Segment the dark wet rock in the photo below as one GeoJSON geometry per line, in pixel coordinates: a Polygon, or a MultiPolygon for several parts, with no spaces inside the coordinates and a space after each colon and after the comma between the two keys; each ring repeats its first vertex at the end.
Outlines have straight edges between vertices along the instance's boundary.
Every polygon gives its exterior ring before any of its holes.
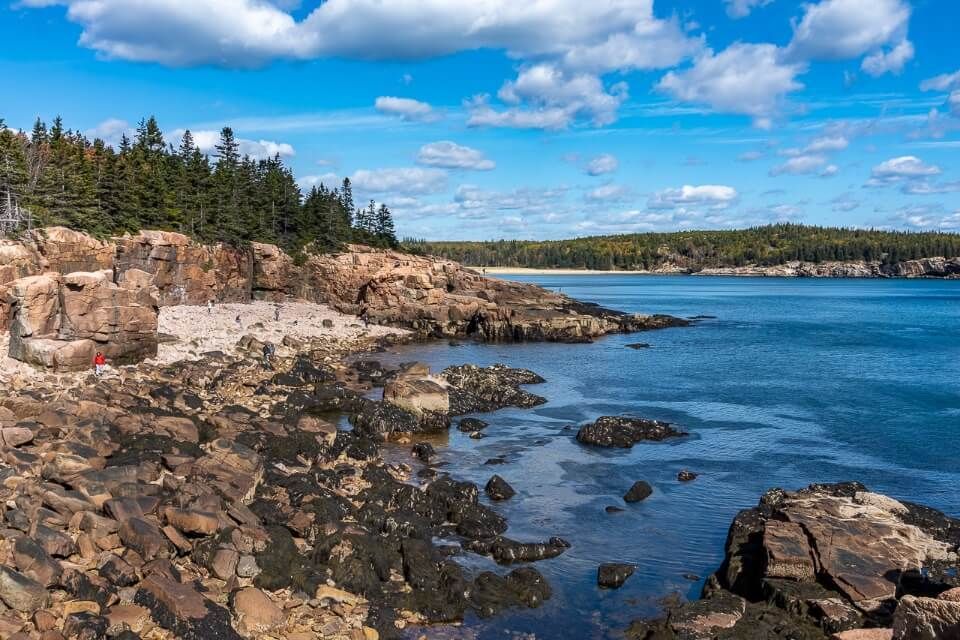
{"type": "Polygon", "coordinates": [[[506,464],[507,460],[501,456],[489,458],[482,464],[489,466],[506,464]]]}
{"type": "Polygon", "coordinates": [[[374,360],[358,360],[352,364],[352,368],[357,374],[358,380],[362,382],[368,382],[377,385],[382,385],[385,380],[392,372],[384,367],[381,362],[374,360]]]}
{"type": "Polygon", "coordinates": [[[382,439],[397,433],[433,433],[447,430],[451,424],[448,414],[431,412],[414,413],[387,402],[366,401],[359,412],[352,415],[350,420],[359,434],[382,439]]]}
{"type": "Polygon", "coordinates": [[[436,452],[434,448],[430,443],[425,442],[421,442],[413,445],[411,452],[416,457],[425,462],[429,462],[432,457],[436,455],[436,452]]]}
{"type": "Polygon", "coordinates": [[[646,349],[651,347],[651,345],[647,343],[641,343],[633,343],[625,345],[628,348],[636,350],[646,349]]]}
{"type": "Polygon", "coordinates": [[[639,442],[646,441],[661,441],[669,438],[685,436],[686,434],[663,422],[637,418],[604,416],[592,423],[582,426],[576,436],[579,442],[593,446],[629,448],[639,442]]]}
{"type": "Polygon", "coordinates": [[[604,588],[616,589],[622,586],[626,581],[635,571],[635,566],[630,564],[620,563],[605,563],[598,566],[597,579],[598,585],[604,588]]]}
{"type": "Polygon", "coordinates": [[[403,568],[404,576],[413,589],[410,598],[413,609],[423,615],[432,623],[461,621],[467,606],[465,594],[469,589],[460,567],[438,556],[437,552],[425,541],[407,538],[402,544],[403,568]]]}
{"type": "Polygon", "coordinates": [[[619,513],[625,511],[622,507],[610,505],[605,507],[605,512],[609,514],[619,513]]]}
{"type": "Polygon", "coordinates": [[[514,489],[503,478],[498,475],[493,475],[485,486],[485,492],[491,499],[496,501],[507,500],[513,497],[516,493],[514,489]]]}
{"type": "Polygon", "coordinates": [[[499,564],[507,565],[522,562],[533,562],[557,557],[562,554],[570,547],[569,543],[561,538],[555,537],[544,543],[526,543],[499,536],[491,540],[477,540],[466,545],[471,551],[490,556],[499,564]]]}
{"type": "Polygon", "coordinates": [[[469,438],[472,439],[477,440],[484,439],[486,436],[483,432],[477,431],[469,433],[469,438]]]}
{"type": "Polygon", "coordinates": [[[488,426],[488,423],[482,420],[475,418],[461,418],[458,424],[458,430],[462,432],[471,433],[478,432],[484,429],[488,426]]]}
{"type": "Polygon", "coordinates": [[[683,482],[689,482],[695,480],[699,474],[688,470],[681,470],[677,475],[678,481],[683,482]]]}
{"type": "Polygon", "coordinates": [[[649,497],[653,492],[651,485],[645,481],[636,481],[631,487],[624,496],[624,501],[628,503],[633,503],[642,501],[649,497]]]}
{"type": "Polygon", "coordinates": [[[481,618],[491,617],[504,610],[517,607],[537,608],[552,596],[552,592],[545,578],[537,571],[531,567],[523,567],[512,571],[504,577],[490,572],[484,572],[477,576],[470,592],[470,604],[481,618]]]}
{"type": "Polygon", "coordinates": [[[543,378],[530,370],[514,369],[502,364],[498,364],[483,368],[472,365],[465,365],[446,368],[440,376],[451,385],[449,389],[449,403],[451,415],[463,415],[471,413],[488,412],[507,407],[531,408],[545,403],[546,399],[521,389],[521,385],[545,383],[543,378]]]}

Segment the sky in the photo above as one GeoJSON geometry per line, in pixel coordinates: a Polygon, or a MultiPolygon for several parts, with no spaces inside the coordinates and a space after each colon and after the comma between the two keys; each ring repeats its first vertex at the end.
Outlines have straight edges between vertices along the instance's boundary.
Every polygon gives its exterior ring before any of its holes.
{"type": "Polygon", "coordinates": [[[744,227],[783,221],[839,226],[960,231],[960,49],[956,37],[960,6],[955,0],[427,0],[55,0],[0,1],[0,115],[9,126],[29,130],[37,116],[48,122],[60,114],[67,126],[114,144],[144,116],[155,115],[171,144],[188,128],[202,147],[211,151],[221,127],[232,126],[246,154],[283,156],[304,189],[351,178],[357,199],[388,203],[395,215],[399,236],[434,240],[545,239],[632,232],[744,227]]]}

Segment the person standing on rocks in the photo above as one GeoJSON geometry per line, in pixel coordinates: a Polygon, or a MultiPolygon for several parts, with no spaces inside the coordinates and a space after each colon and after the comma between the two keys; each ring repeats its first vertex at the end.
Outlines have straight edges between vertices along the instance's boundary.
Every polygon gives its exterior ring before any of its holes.
{"type": "Polygon", "coordinates": [[[212,315],[213,309],[213,303],[212,299],[208,301],[207,306],[208,310],[208,314],[212,315]]]}
{"type": "Polygon", "coordinates": [[[278,303],[275,307],[274,312],[275,322],[279,322],[281,309],[279,304],[278,303]]]}
{"type": "Polygon", "coordinates": [[[272,362],[272,358],[275,353],[275,347],[272,343],[268,343],[264,344],[263,348],[264,368],[269,370],[273,370],[272,362]]]}
{"type": "Polygon", "coordinates": [[[106,366],[106,359],[102,352],[97,352],[94,359],[94,367],[96,376],[101,376],[106,366]]]}

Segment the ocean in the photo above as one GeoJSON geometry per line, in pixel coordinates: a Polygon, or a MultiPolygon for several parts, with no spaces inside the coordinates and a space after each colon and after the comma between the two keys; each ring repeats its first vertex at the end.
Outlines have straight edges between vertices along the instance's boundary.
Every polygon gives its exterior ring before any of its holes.
{"type": "MultiPolygon", "coordinates": [[[[549,401],[533,410],[510,409],[480,416],[491,424],[480,441],[454,430],[433,442],[439,454],[439,470],[483,486],[492,474],[502,475],[517,491],[516,498],[493,506],[511,524],[506,536],[526,542],[562,536],[573,546],[559,558],[535,563],[553,587],[553,597],[540,609],[512,612],[489,621],[469,619],[465,625],[475,638],[615,638],[634,619],[658,614],[664,596],[697,597],[705,578],[721,564],[728,525],[738,510],[755,505],[763,491],[773,487],[796,489],[814,482],[860,480],[872,490],[960,515],[960,282],[932,280],[827,280],[615,275],[513,277],[622,311],[710,317],[690,327],[603,338],[592,344],[450,344],[444,341],[402,347],[379,358],[388,363],[421,360],[438,370],[448,365],[504,363],[537,371],[548,382],[529,388],[549,401]],[[690,433],[688,438],[639,445],[630,450],[605,450],[577,444],[572,427],[604,415],[629,415],[672,422],[690,433]],[[611,561],[635,563],[637,571],[619,590],[600,590],[595,583],[598,564],[611,561]],[[649,481],[655,493],[642,503],[625,505],[621,497],[635,480],[649,481]],[[684,468],[700,474],[696,481],[680,483],[676,474],[684,468]],[[626,344],[648,342],[651,348],[634,350],[626,344]],[[608,504],[625,508],[621,513],[606,513],[608,504]],[[500,456],[504,464],[484,464],[500,456]]],[[[457,558],[468,569],[506,571],[485,558],[463,552],[457,558]]],[[[414,464],[405,445],[389,445],[385,456],[414,464]]],[[[419,629],[414,636],[444,637],[443,629],[419,629]]]]}

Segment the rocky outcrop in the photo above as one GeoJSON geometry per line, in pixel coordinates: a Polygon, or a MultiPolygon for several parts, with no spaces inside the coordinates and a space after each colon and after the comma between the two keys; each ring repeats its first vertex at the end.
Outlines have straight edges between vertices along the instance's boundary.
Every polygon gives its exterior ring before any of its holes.
{"type": "Polygon", "coordinates": [[[703,600],[670,609],[660,621],[634,624],[628,638],[734,638],[773,637],[790,638],[863,637],[891,637],[900,640],[949,637],[960,628],[960,611],[951,595],[960,583],[960,522],[936,511],[870,492],[857,482],[831,485],[813,485],[797,492],[773,489],[765,494],[757,507],[738,513],[729,531],[724,564],[706,583],[703,600]],[[854,631],[867,628],[886,629],[885,636],[854,631]],[[694,616],[700,621],[693,630],[684,624],[694,616]]]}
{"type": "Polygon", "coordinates": [[[145,284],[148,279],[131,272],[131,277],[122,285],[114,284],[111,271],[77,272],[66,275],[50,274],[23,278],[12,283],[7,288],[6,299],[11,311],[10,357],[55,371],[70,371],[90,368],[96,351],[102,352],[112,364],[129,364],[157,355],[157,305],[152,287],[145,284]]]}
{"type": "Polygon", "coordinates": [[[473,336],[492,341],[587,341],[608,333],[635,331],[687,324],[684,320],[662,316],[634,316],[579,303],[567,297],[533,285],[487,278],[452,261],[353,246],[348,253],[312,257],[306,262],[299,291],[309,291],[316,301],[328,303],[342,312],[357,314],[374,323],[407,328],[435,337],[473,336]]]}
{"type": "MultiPolygon", "coordinates": [[[[629,315],[582,303],[533,285],[490,279],[451,261],[355,246],[339,254],[310,256],[301,266],[275,245],[254,243],[244,250],[223,245],[202,245],[181,234],[164,231],[147,231],[103,241],[60,227],[35,231],[22,243],[4,241],[0,246],[0,291],[16,278],[52,272],[64,274],[112,269],[117,283],[124,283],[134,271],[148,274],[161,306],[215,302],[245,302],[255,299],[280,301],[292,297],[327,304],[342,312],[361,316],[369,322],[411,329],[429,337],[471,336],[490,341],[552,341],[585,342],[609,333],[636,331],[689,324],[684,320],[663,316],[629,315]]],[[[9,309],[1,309],[0,330],[4,329],[9,309]]]]}
{"type": "Polygon", "coordinates": [[[253,281],[253,262],[251,254],[225,245],[202,245],[181,234],[163,231],[142,231],[135,235],[116,238],[114,242],[116,247],[115,268],[120,280],[129,269],[136,269],[153,275],[152,283],[158,290],[158,300],[161,306],[185,304],[199,305],[211,300],[221,302],[245,302],[251,300],[251,289],[253,281]]]}
{"type": "Polygon", "coordinates": [[[579,429],[576,438],[579,443],[595,446],[608,447],[629,448],[642,441],[660,441],[670,438],[687,436],[687,434],[664,422],[639,418],[614,416],[602,416],[592,423],[586,424],[579,429]]]}

